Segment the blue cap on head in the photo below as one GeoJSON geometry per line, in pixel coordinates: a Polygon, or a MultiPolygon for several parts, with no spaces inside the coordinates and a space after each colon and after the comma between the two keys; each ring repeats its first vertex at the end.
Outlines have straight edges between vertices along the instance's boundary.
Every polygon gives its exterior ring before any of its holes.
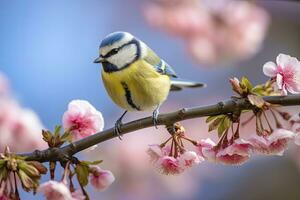
{"type": "Polygon", "coordinates": [[[112,45],[112,44],[121,40],[125,35],[125,33],[123,32],[115,32],[113,33],[112,33],[105,37],[102,41],[100,45],[100,48],[106,46],[112,45]]]}

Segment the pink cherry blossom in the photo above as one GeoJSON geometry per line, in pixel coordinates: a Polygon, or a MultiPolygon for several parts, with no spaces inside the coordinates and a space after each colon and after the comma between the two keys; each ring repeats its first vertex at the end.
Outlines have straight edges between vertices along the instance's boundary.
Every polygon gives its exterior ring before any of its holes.
{"type": "Polygon", "coordinates": [[[174,1],[161,0],[148,3],[144,10],[146,20],[153,26],[183,39],[190,54],[196,61],[206,64],[212,64],[220,62],[237,61],[235,60],[246,59],[252,56],[259,51],[266,34],[269,22],[269,17],[266,11],[255,4],[250,3],[246,1],[226,0],[216,0],[202,1],[196,0],[174,1]]]}
{"type": "Polygon", "coordinates": [[[102,191],[107,189],[115,180],[115,178],[111,171],[101,169],[100,167],[96,166],[91,168],[90,182],[95,189],[99,191],[102,191]]]}
{"type": "Polygon", "coordinates": [[[42,130],[44,127],[36,113],[29,109],[24,109],[24,108],[19,112],[19,116],[16,119],[12,124],[11,131],[12,144],[9,145],[15,148],[13,149],[17,152],[26,151],[30,151],[34,149],[44,149],[48,147],[42,138],[42,133],[41,135],[42,130]]]}
{"type": "Polygon", "coordinates": [[[43,128],[42,124],[36,113],[31,110],[22,108],[17,102],[9,98],[0,98],[0,128],[1,132],[0,137],[0,150],[3,151],[6,146],[9,146],[12,151],[17,152],[31,151],[35,149],[43,149],[47,147],[46,143],[43,141],[41,133],[43,128]]]}
{"type": "Polygon", "coordinates": [[[237,139],[232,144],[225,148],[218,151],[216,155],[217,162],[224,163],[222,164],[238,165],[242,164],[250,158],[250,155],[252,148],[249,142],[246,141],[242,139],[237,139]]]}
{"type": "Polygon", "coordinates": [[[198,154],[205,159],[209,161],[215,162],[216,160],[216,151],[214,147],[216,146],[215,142],[213,141],[209,138],[205,139],[203,139],[199,142],[197,146],[198,154]]]}
{"type": "Polygon", "coordinates": [[[147,151],[148,155],[150,156],[150,160],[151,162],[155,162],[164,155],[164,154],[160,145],[156,144],[152,144],[154,145],[149,145],[149,147],[147,151]]]}
{"type": "Polygon", "coordinates": [[[79,189],[75,190],[75,191],[71,193],[72,199],[73,200],[85,200],[86,198],[87,197],[83,194],[81,189],[79,189]]]}
{"type": "Polygon", "coordinates": [[[160,158],[157,163],[158,168],[163,174],[170,175],[174,175],[182,173],[184,170],[179,163],[179,162],[178,158],[176,158],[169,156],[164,156],[160,158]]]}
{"type": "Polygon", "coordinates": [[[279,54],[276,59],[276,64],[273,62],[269,62],[265,63],[263,67],[263,71],[265,75],[275,79],[276,81],[276,88],[278,88],[278,90],[282,92],[282,94],[286,95],[288,91],[293,94],[299,94],[300,92],[300,62],[294,57],[292,57],[288,55],[283,54],[279,54]]]}
{"type": "Polygon", "coordinates": [[[42,184],[38,187],[37,192],[39,193],[43,193],[47,200],[75,200],[77,199],[73,199],[72,195],[66,184],[62,182],[50,181],[49,181],[42,184]]]}
{"type": "Polygon", "coordinates": [[[186,169],[191,167],[195,165],[197,165],[203,161],[204,161],[204,158],[199,156],[196,152],[191,151],[187,151],[185,152],[181,155],[180,155],[179,159],[179,163],[182,168],[186,169]]]}
{"type": "Polygon", "coordinates": [[[271,135],[263,136],[259,136],[255,135],[248,139],[249,143],[252,145],[254,152],[262,154],[277,155],[281,156],[287,148],[288,144],[288,142],[294,138],[296,134],[291,131],[284,129],[276,129],[271,135]]]}
{"type": "Polygon", "coordinates": [[[74,100],[70,102],[68,106],[68,110],[64,113],[63,118],[63,126],[65,130],[70,130],[72,134],[72,140],[75,141],[86,137],[94,134],[98,132],[103,130],[104,125],[104,121],[101,113],[94,108],[89,102],[82,100],[74,100]]]}
{"type": "Polygon", "coordinates": [[[203,156],[206,160],[217,163],[227,164],[234,165],[238,165],[243,163],[250,158],[251,148],[251,147],[250,143],[244,140],[240,139],[235,140],[232,144],[228,144],[228,146],[226,147],[217,147],[215,143],[209,138],[208,138],[204,140],[201,140],[197,146],[199,155],[203,156]]]}

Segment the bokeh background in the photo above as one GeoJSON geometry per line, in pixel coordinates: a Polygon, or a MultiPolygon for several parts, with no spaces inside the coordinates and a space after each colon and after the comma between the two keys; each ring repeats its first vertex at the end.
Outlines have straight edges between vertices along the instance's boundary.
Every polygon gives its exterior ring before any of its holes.
{"type": "MultiPolygon", "coordinates": [[[[258,4],[267,10],[271,16],[271,23],[263,47],[255,56],[243,61],[207,66],[198,63],[190,57],[184,47],[183,41],[164,32],[149,26],[144,17],[143,12],[145,1],[135,0],[43,0],[12,1],[2,0],[0,4],[0,70],[5,73],[11,82],[15,97],[25,106],[37,112],[45,126],[50,129],[61,122],[62,114],[66,110],[68,102],[73,99],[84,99],[89,101],[104,114],[106,128],[111,127],[122,111],[114,105],[107,95],[100,78],[100,66],[93,63],[98,54],[98,47],[102,38],[111,32],[119,30],[128,31],[142,39],[174,68],[181,77],[207,83],[208,87],[204,89],[195,91],[188,90],[172,94],[162,108],[162,113],[181,108],[207,104],[229,98],[232,94],[228,81],[229,77],[247,75],[255,84],[266,80],[262,72],[262,66],[266,61],[273,60],[281,52],[300,58],[300,3],[287,1],[257,0],[258,4]]],[[[254,157],[244,165],[237,167],[218,165],[206,162],[176,177],[162,175],[149,165],[146,149],[148,144],[158,143],[168,135],[163,128],[151,128],[126,135],[123,141],[115,139],[100,145],[95,151],[81,154],[86,159],[104,159],[103,167],[112,170],[116,177],[115,183],[106,191],[98,193],[90,189],[92,199],[115,199],[132,200],[173,199],[238,200],[267,199],[280,200],[284,199],[295,200],[300,199],[300,162],[299,151],[293,147],[282,157],[254,157]]],[[[194,119],[184,123],[188,132],[196,138],[204,138],[209,135],[202,119],[194,119]]],[[[150,113],[130,113],[125,121],[148,115],[150,113]]],[[[21,194],[26,199],[32,199],[31,194],[21,194]]],[[[37,195],[36,199],[43,199],[37,195]]]]}

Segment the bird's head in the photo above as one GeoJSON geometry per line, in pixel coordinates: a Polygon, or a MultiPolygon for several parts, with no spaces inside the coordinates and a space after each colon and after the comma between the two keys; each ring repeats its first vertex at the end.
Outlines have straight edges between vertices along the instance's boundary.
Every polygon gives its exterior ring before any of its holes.
{"type": "Polygon", "coordinates": [[[125,68],[138,59],[142,57],[144,46],[142,42],[129,33],[125,32],[115,32],[106,36],[102,41],[100,45],[99,52],[99,57],[93,63],[102,63],[104,70],[108,72],[118,71],[125,68]]]}

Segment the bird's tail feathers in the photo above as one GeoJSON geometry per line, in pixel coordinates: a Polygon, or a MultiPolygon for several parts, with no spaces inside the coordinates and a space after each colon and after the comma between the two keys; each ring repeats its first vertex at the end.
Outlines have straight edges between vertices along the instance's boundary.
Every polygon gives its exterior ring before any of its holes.
{"type": "Polygon", "coordinates": [[[206,87],[206,84],[201,83],[197,82],[182,80],[171,80],[171,86],[170,91],[179,91],[185,88],[199,88],[206,87]]]}

